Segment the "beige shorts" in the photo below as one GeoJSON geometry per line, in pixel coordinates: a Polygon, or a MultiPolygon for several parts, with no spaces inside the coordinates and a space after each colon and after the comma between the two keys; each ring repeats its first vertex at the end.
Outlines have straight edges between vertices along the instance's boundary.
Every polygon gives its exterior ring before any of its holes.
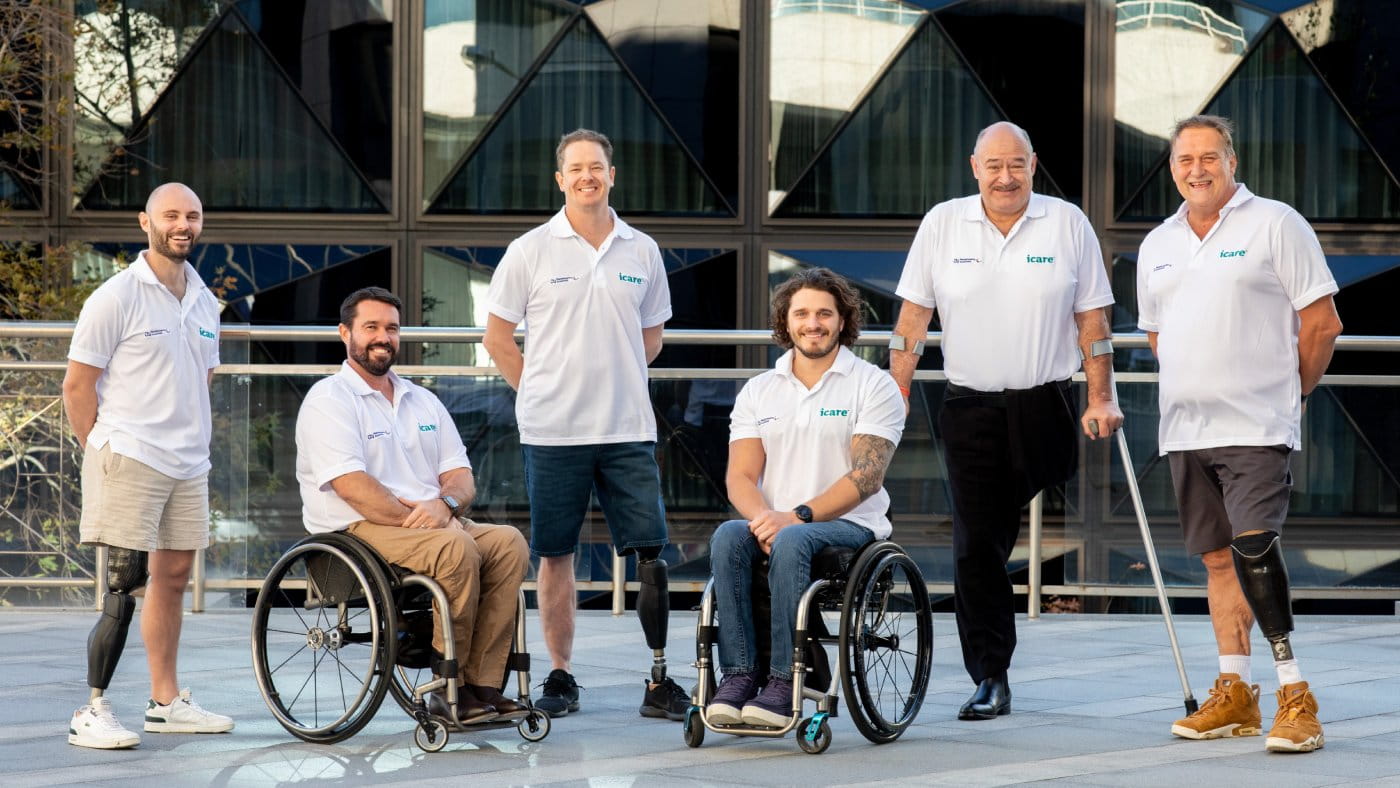
{"type": "Polygon", "coordinates": [[[132,458],[112,453],[109,444],[96,451],[85,451],[81,474],[82,490],[81,541],[86,544],[97,543],[149,552],[155,550],[195,550],[207,547],[209,539],[208,473],[189,480],[174,479],[132,458]]]}

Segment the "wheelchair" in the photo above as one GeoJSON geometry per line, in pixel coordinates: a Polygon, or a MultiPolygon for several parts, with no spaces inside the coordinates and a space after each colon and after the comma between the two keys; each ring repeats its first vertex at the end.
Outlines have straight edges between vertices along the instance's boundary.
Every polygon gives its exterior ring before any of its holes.
{"type": "MultiPolygon", "coordinates": [[[[922,704],[930,676],[933,632],[929,594],[917,564],[895,543],[878,540],[859,548],[827,547],[818,552],[812,562],[812,581],[799,601],[794,641],[792,715],[785,726],[718,725],[709,721],[706,708],[716,689],[714,649],[718,643],[713,578],[703,592],[697,629],[697,683],[683,725],[684,740],[691,748],[702,746],[706,730],[734,735],[779,738],[793,731],[802,751],[815,755],[828,749],[832,736],[828,720],[838,715],[839,695],[844,692],[854,725],[871,743],[895,742],[915,719],[922,704]],[[840,610],[839,633],[833,636],[827,631],[822,612],[840,610]],[[826,647],[834,644],[839,661],[836,677],[831,674],[826,647]],[[816,701],[815,714],[803,719],[803,705],[806,700],[816,701]]],[[[760,622],[766,620],[766,561],[754,568],[755,619],[761,665],[767,665],[767,630],[760,622]]]]}
{"type": "Polygon", "coordinates": [[[518,674],[518,701],[526,711],[468,727],[458,721],[458,697],[463,690],[444,590],[433,579],[387,563],[371,547],[348,533],[314,534],[294,544],[275,564],[260,589],[254,608],[251,638],[255,676],[261,695],[277,721],[291,734],[310,743],[336,743],[356,734],[375,714],[388,693],[415,722],[414,741],[424,752],[438,752],[446,746],[450,731],[463,732],[515,726],[523,738],[534,743],[547,737],[551,726],[548,714],[533,707],[529,697],[529,654],[521,651],[525,642],[524,596],[520,593],[512,648],[500,686],[504,687],[511,670],[518,674]],[[432,647],[435,599],[440,610],[445,654],[439,657],[432,647]],[[446,697],[446,709],[429,710],[425,697],[434,690],[446,697]]]}

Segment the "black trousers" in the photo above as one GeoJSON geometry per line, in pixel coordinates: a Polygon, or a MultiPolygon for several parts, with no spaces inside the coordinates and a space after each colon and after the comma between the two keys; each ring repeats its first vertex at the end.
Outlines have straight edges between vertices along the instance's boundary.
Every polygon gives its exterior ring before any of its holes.
{"type": "Polygon", "coordinates": [[[955,601],[956,617],[966,670],[976,684],[1008,669],[1016,643],[1013,590],[1005,565],[1019,535],[1022,507],[1040,490],[1066,481],[1077,467],[1078,421],[1068,381],[1048,383],[1031,389],[984,393],[949,384],[938,421],[945,449],[952,491],[955,601]]]}

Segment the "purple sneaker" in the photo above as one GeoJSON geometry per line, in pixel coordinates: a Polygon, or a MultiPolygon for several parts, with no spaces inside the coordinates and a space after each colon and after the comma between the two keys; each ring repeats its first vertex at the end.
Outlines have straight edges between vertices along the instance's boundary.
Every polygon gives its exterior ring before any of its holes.
{"type": "Polygon", "coordinates": [[[767,683],[759,694],[746,704],[742,710],[742,721],[750,725],[776,727],[782,727],[792,719],[792,703],[793,685],[791,680],[770,676],[767,683]]]}
{"type": "Polygon", "coordinates": [[[707,722],[718,725],[737,725],[743,723],[742,714],[743,707],[759,693],[758,673],[728,675],[723,677],[711,702],[707,707],[707,722]]]}

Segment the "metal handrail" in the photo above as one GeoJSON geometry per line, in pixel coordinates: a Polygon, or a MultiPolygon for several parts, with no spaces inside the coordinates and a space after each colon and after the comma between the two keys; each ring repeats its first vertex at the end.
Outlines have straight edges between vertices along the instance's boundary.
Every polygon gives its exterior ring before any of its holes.
{"type": "MultiPolygon", "coordinates": [[[[255,326],[247,324],[221,324],[220,331],[223,340],[314,342],[340,342],[339,330],[333,326],[255,326]]],[[[770,331],[749,329],[720,330],[665,329],[663,341],[677,345],[722,346],[764,346],[773,342],[770,331]]],[[[401,341],[415,342],[481,343],[485,334],[484,326],[454,327],[408,326],[401,328],[401,341]]],[[[1038,559],[1042,552],[1041,501],[1038,494],[1031,504],[1030,554],[1031,558],[1027,588],[1030,617],[1037,617],[1042,586],[1038,559]]],[[[322,375],[335,373],[339,365],[309,364],[231,364],[216,367],[216,375],[322,375]]],[[[0,338],[71,338],[75,324],[71,322],[39,321],[0,321],[0,338]]],[[[648,377],[658,380],[693,379],[748,379],[766,369],[651,368],[648,377]]],[[[500,375],[496,367],[439,365],[397,365],[396,370],[405,375],[428,376],[490,377],[500,375]]],[[[1337,338],[1335,348],[1340,351],[1400,352],[1400,336],[1347,336],[1337,338]]],[[[96,578],[0,578],[0,586],[25,585],[97,588],[99,606],[103,576],[99,571],[96,578]]],[[[1400,375],[1326,375],[1321,382],[1328,385],[1400,386],[1400,375]]],[[[197,556],[191,580],[194,587],[191,612],[203,612],[207,583],[203,550],[197,556]]],[[[0,361],[0,371],[63,371],[66,361],[0,361]]],[[[614,613],[620,615],[619,603],[628,586],[623,569],[626,563],[614,554],[613,577],[608,586],[612,593],[614,613]]],[[[1113,335],[1113,342],[1118,349],[1138,349],[1150,347],[1146,333],[1136,332],[1113,335]]],[[[855,343],[862,346],[886,346],[893,332],[887,331],[864,331],[855,343]]],[[[1157,372],[1115,372],[1115,380],[1126,383],[1157,382],[1157,372]]],[[[920,381],[946,380],[943,370],[917,370],[913,379],[920,381]]],[[[925,345],[929,347],[941,347],[942,332],[930,332],[925,345]]],[[[516,339],[525,339],[526,332],[517,329],[516,339]]],[[[1082,371],[1073,377],[1081,383],[1084,379],[1082,371]]]]}

